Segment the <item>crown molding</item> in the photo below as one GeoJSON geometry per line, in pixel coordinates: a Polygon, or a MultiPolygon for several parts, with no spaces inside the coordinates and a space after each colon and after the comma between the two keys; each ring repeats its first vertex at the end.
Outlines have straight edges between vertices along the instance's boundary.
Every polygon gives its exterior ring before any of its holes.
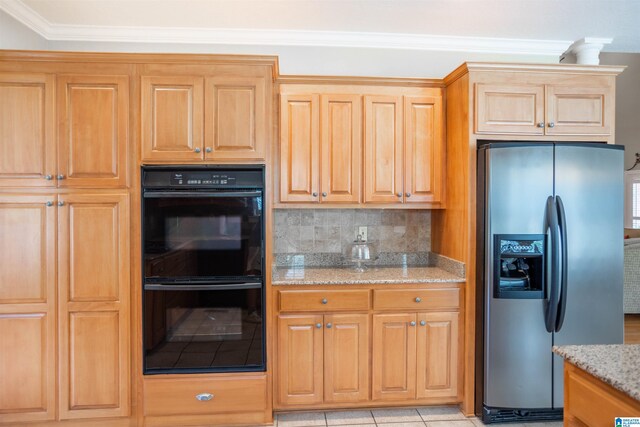
{"type": "Polygon", "coordinates": [[[160,27],[137,27],[66,25],[53,24],[49,22],[20,0],[0,0],[0,8],[48,40],[57,41],[111,42],[130,43],[169,43],[244,45],[343,47],[346,48],[374,48],[412,50],[465,52],[498,54],[559,56],[567,50],[573,41],[493,38],[366,32],[326,31],[231,29],[160,27]]]}

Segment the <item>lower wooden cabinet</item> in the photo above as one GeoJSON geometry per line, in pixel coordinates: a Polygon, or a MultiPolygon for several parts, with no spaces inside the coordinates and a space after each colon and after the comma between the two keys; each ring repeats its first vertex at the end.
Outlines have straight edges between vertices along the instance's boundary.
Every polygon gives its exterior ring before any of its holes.
{"type": "Polygon", "coordinates": [[[130,391],[129,252],[129,196],[125,193],[38,195],[13,193],[0,195],[0,245],[4,259],[0,267],[0,424],[50,420],[85,419],[124,417],[130,414],[130,391]]]}
{"type": "Polygon", "coordinates": [[[367,314],[344,314],[306,315],[282,315],[278,317],[278,398],[280,403],[286,405],[311,405],[326,402],[340,403],[366,401],[369,397],[369,372],[368,363],[369,323],[367,314]]]}
{"type": "Polygon", "coordinates": [[[441,313],[409,313],[373,314],[373,322],[372,397],[374,401],[439,398],[455,399],[457,395],[458,325],[458,312],[443,312],[441,313]]]}
{"type": "Polygon", "coordinates": [[[399,404],[439,404],[459,402],[460,390],[459,309],[462,289],[456,287],[428,288],[420,287],[369,289],[348,289],[289,289],[276,292],[280,309],[277,319],[277,345],[275,381],[276,409],[349,407],[399,404]],[[340,298],[354,299],[358,302],[358,313],[342,313],[347,308],[340,298]]]}

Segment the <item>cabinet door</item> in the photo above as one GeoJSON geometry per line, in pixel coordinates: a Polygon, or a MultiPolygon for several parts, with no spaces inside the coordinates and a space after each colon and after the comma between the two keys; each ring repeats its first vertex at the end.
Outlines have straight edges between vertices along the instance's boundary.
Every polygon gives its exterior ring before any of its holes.
{"type": "Polygon", "coordinates": [[[277,362],[278,372],[276,377],[278,398],[281,404],[292,405],[305,405],[321,403],[323,399],[323,315],[287,315],[278,317],[278,353],[277,362]]]}
{"type": "Polygon", "coordinates": [[[406,203],[438,203],[442,201],[444,182],[445,151],[444,144],[444,125],[441,95],[431,97],[405,97],[405,174],[404,195],[406,203]]]}
{"type": "Polygon", "coordinates": [[[365,119],[364,166],[365,172],[364,183],[365,193],[364,197],[365,203],[397,203],[402,201],[403,185],[403,152],[404,146],[402,129],[403,123],[402,96],[365,96],[365,119]]]}
{"type": "Polygon", "coordinates": [[[268,122],[269,100],[266,95],[266,82],[264,77],[212,77],[205,80],[205,158],[212,160],[264,160],[269,134],[268,122]]]}
{"type": "Polygon", "coordinates": [[[333,202],[358,203],[360,199],[361,171],[361,144],[362,126],[361,121],[362,113],[361,108],[362,98],[358,95],[321,95],[321,102],[321,179],[321,201],[326,202],[333,202]]]}
{"type": "Polygon", "coordinates": [[[356,402],[368,400],[369,396],[369,323],[367,314],[336,314],[332,315],[325,315],[324,354],[324,402],[356,402]]]}
{"type": "Polygon", "coordinates": [[[59,187],[124,187],[126,183],[128,148],[129,96],[129,76],[106,76],[59,76],[58,81],[58,113],[60,122],[57,177],[59,187]]]}
{"type": "Polygon", "coordinates": [[[417,345],[417,398],[451,398],[452,402],[456,401],[458,393],[458,322],[459,314],[455,312],[447,312],[443,313],[430,313],[418,314],[417,345]]]}
{"type": "Polygon", "coordinates": [[[0,422],[15,423],[26,421],[52,420],[55,416],[55,243],[56,210],[54,197],[38,195],[0,195],[0,251],[2,258],[0,265],[0,384],[0,422]],[[52,202],[50,207],[45,206],[47,202],[52,202]]]}
{"type": "Polygon", "coordinates": [[[544,135],[544,85],[513,85],[485,84],[477,83],[476,88],[476,112],[475,129],[476,133],[515,134],[544,135]]]}
{"type": "Polygon", "coordinates": [[[280,202],[318,202],[319,170],[319,95],[304,95],[282,94],[281,98],[280,155],[280,202]]]}
{"type": "Polygon", "coordinates": [[[60,391],[60,419],[128,416],[129,410],[131,377],[129,370],[130,349],[129,322],[129,221],[128,194],[68,194],[60,197],[58,243],[59,255],[58,281],[59,285],[60,391]]]}
{"type": "Polygon", "coordinates": [[[21,74],[1,73],[0,78],[0,186],[24,186],[54,187],[56,182],[51,178],[55,173],[56,154],[55,129],[55,79],[53,75],[37,74],[21,74]]]}
{"type": "Polygon", "coordinates": [[[595,87],[547,85],[547,135],[610,135],[612,123],[615,119],[613,102],[614,96],[612,87],[595,87]]]}
{"type": "Polygon", "coordinates": [[[141,109],[142,131],[141,139],[142,149],[142,160],[166,162],[203,160],[204,156],[203,149],[203,122],[204,118],[203,91],[203,78],[195,76],[142,76],[141,81],[141,109]]]}
{"type": "Polygon", "coordinates": [[[372,395],[373,401],[386,400],[406,400],[415,399],[416,388],[416,314],[404,314],[377,314],[373,316],[372,395]]]}

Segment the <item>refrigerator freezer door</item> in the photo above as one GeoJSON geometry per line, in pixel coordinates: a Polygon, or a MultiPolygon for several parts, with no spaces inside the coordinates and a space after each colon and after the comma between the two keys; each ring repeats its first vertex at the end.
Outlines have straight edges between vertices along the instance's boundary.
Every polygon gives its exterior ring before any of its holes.
{"type": "MultiPolygon", "coordinates": [[[[563,324],[560,330],[554,334],[554,345],[589,344],[610,344],[623,342],[623,172],[623,150],[604,145],[589,147],[582,144],[557,144],[555,150],[555,194],[561,197],[566,215],[567,231],[567,272],[568,286],[566,312],[563,324]]],[[[562,358],[554,355],[554,408],[563,407],[563,381],[562,358]]]]}
{"type": "Polygon", "coordinates": [[[512,408],[550,408],[552,403],[552,361],[551,354],[552,336],[545,328],[544,299],[495,299],[492,292],[493,274],[493,235],[498,234],[543,234],[547,198],[553,194],[553,146],[540,144],[491,148],[486,151],[485,250],[485,264],[484,291],[485,295],[484,404],[491,407],[512,408]]]}

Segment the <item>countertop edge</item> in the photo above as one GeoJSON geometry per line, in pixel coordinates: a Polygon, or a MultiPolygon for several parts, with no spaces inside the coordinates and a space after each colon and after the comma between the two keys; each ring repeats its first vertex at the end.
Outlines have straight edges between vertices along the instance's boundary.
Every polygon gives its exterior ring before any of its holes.
{"type": "MultiPolygon", "coordinates": [[[[579,351],[582,346],[576,345],[569,345],[567,346],[553,346],[552,351],[556,354],[562,357],[566,361],[581,369],[603,382],[609,385],[615,389],[640,402],[640,389],[634,388],[630,385],[624,383],[612,378],[605,372],[597,366],[595,366],[591,363],[580,358],[580,355],[573,354],[572,351],[579,351]]],[[[604,347],[602,351],[606,351],[604,347]]],[[[605,347],[606,345],[601,346],[605,347]]]]}

